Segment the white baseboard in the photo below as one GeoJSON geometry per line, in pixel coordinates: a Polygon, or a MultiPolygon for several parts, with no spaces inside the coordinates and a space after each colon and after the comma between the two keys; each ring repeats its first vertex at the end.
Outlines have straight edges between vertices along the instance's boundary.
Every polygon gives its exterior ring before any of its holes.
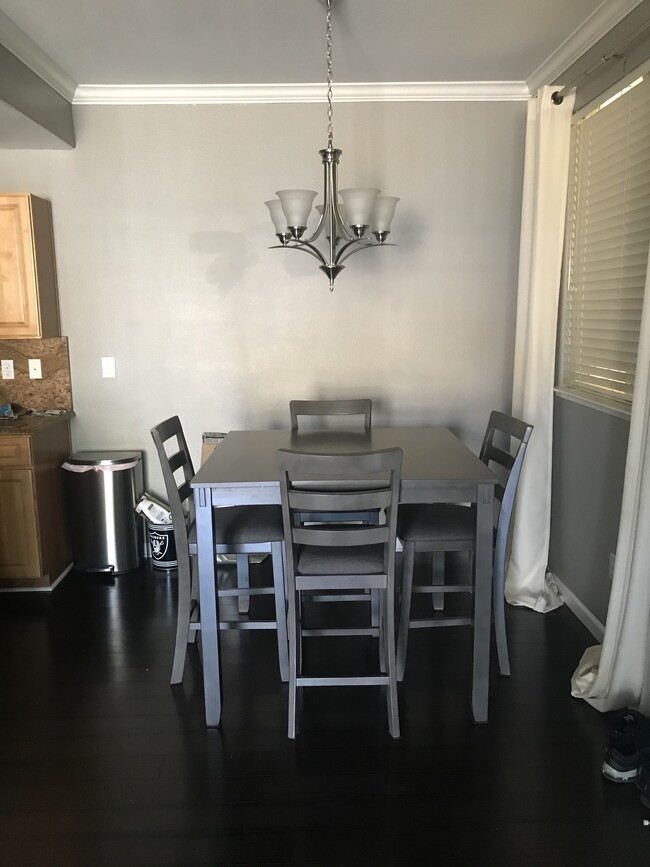
{"type": "Polygon", "coordinates": [[[73,563],[71,562],[51,585],[50,591],[54,589],[66,576],[73,568],[73,563]]]}
{"type": "Polygon", "coordinates": [[[26,587],[4,588],[0,589],[0,593],[15,593],[36,592],[43,593],[41,592],[49,593],[60,583],[73,568],[73,563],[70,563],[49,587],[26,587]]]}
{"type": "Polygon", "coordinates": [[[555,574],[551,573],[553,576],[553,580],[557,585],[563,600],[569,609],[601,644],[605,633],[605,627],[580,600],[555,574]]]}

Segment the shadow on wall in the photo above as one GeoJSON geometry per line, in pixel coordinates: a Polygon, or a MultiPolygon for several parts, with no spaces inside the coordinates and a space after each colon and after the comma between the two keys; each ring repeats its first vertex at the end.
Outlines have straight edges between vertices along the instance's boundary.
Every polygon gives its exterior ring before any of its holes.
{"type": "Polygon", "coordinates": [[[207,265],[205,272],[207,283],[216,287],[217,291],[221,297],[227,296],[233,288],[241,286],[242,279],[246,271],[256,262],[257,256],[253,251],[249,242],[244,235],[226,231],[192,233],[189,237],[189,248],[191,252],[202,254],[206,257],[207,265]]]}

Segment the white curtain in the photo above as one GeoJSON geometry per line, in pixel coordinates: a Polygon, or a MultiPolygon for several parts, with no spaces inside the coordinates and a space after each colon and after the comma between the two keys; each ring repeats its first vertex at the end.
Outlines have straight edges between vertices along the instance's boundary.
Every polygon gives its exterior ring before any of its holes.
{"type": "Polygon", "coordinates": [[[620,525],[616,553],[616,559],[604,638],[602,646],[591,647],[585,652],[572,679],[572,695],[585,699],[601,712],[626,707],[636,708],[647,715],[650,711],[650,372],[650,267],[646,281],[630,427],[620,525]]]}
{"type": "Polygon", "coordinates": [[[528,103],[525,157],[512,413],[516,416],[534,425],[519,484],[511,554],[506,583],[506,600],[515,605],[524,605],[539,611],[548,611],[562,604],[556,590],[546,577],[550,530],[553,405],[556,336],[569,164],[571,123],[575,91],[565,93],[562,105],[554,105],[550,96],[558,87],[543,87],[528,103]]]}

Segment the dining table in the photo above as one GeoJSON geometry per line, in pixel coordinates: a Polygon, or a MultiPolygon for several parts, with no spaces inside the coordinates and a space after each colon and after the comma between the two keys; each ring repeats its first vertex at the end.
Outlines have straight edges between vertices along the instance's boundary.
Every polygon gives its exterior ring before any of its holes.
{"type": "Polygon", "coordinates": [[[219,506],[281,504],[277,454],[279,449],[322,454],[362,452],[398,447],[403,451],[399,503],[470,503],[475,506],[476,526],[474,560],[473,627],[473,651],[471,689],[471,708],[474,721],[481,724],[488,721],[493,555],[494,490],[499,478],[447,427],[385,427],[366,430],[338,429],[297,431],[283,430],[237,430],[229,432],[191,480],[195,500],[199,594],[205,711],[205,722],[208,727],[219,726],[221,720],[222,688],[214,529],[219,520],[219,506]]]}

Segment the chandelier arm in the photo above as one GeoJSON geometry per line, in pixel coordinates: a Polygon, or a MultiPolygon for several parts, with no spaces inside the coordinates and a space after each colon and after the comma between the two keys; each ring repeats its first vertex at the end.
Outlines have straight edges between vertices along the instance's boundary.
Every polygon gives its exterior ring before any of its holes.
{"type": "Polygon", "coordinates": [[[349,244],[345,245],[340,251],[337,257],[336,264],[341,264],[354,254],[363,250],[377,248],[390,245],[383,245],[372,243],[363,243],[356,246],[349,244]],[[341,255],[351,247],[346,255],[341,255]]]}
{"type": "Polygon", "coordinates": [[[340,213],[338,201],[338,167],[341,151],[328,146],[328,150],[320,152],[321,154],[324,166],[324,202],[329,203],[332,213],[331,221],[335,224],[329,228],[335,230],[329,234],[334,238],[337,234],[336,228],[340,227],[343,233],[343,237],[353,241],[355,237],[350,231],[346,225],[340,213]]]}
{"type": "Polygon", "coordinates": [[[338,264],[346,259],[355,252],[356,252],[369,246],[379,246],[369,242],[355,238],[344,244],[337,252],[336,257],[336,263],[338,264]],[[349,249],[351,251],[344,255],[349,249]]]}
{"type": "Polygon", "coordinates": [[[284,245],[274,245],[268,249],[294,249],[303,251],[309,253],[320,261],[322,265],[329,265],[320,250],[308,241],[301,240],[284,245]]]}
{"type": "Polygon", "coordinates": [[[310,243],[316,240],[321,234],[323,230],[325,223],[325,208],[322,214],[319,219],[316,227],[313,233],[307,238],[303,240],[303,243],[310,243]]]}

